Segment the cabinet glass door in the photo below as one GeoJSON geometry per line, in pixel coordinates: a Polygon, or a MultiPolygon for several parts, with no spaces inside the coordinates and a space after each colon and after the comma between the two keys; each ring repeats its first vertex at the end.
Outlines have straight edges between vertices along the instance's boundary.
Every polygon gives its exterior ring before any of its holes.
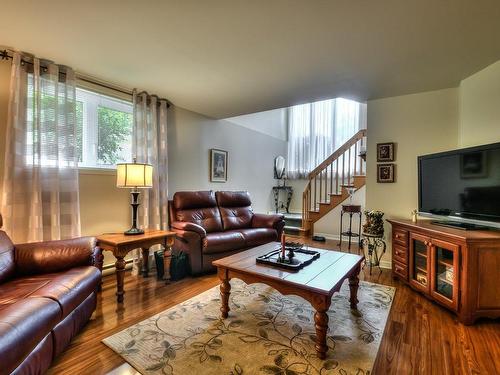
{"type": "Polygon", "coordinates": [[[424,291],[429,291],[430,280],[429,276],[430,272],[429,261],[429,239],[423,236],[415,234],[411,234],[410,239],[410,282],[416,287],[424,291]]]}
{"type": "Polygon", "coordinates": [[[456,245],[442,241],[436,240],[432,240],[432,293],[433,297],[452,308],[456,308],[458,304],[458,248],[456,245]]]}

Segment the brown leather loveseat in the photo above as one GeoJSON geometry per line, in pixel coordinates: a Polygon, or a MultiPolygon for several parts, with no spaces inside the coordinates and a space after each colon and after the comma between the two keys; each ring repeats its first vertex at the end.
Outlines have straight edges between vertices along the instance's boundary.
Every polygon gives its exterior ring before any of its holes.
{"type": "MultiPolygon", "coordinates": [[[[48,369],[54,357],[61,353],[71,340],[88,321],[96,307],[96,293],[101,280],[101,271],[95,267],[102,264],[101,250],[95,247],[95,239],[87,238],[14,245],[4,231],[0,231],[0,374],[42,374],[48,369]]],[[[3,223],[0,215],[0,229],[3,223]]]]}
{"type": "Polygon", "coordinates": [[[281,236],[285,223],[282,215],[253,214],[249,192],[242,191],[238,192],[228,191],[204,191],[188,192],[176,192],[169,204],[170,229],[177,233],[174,249],[183,251],[188,254],[192,274],[197,274],[213,270],[212,261],[259,245],[278,240],[281,236]]]}

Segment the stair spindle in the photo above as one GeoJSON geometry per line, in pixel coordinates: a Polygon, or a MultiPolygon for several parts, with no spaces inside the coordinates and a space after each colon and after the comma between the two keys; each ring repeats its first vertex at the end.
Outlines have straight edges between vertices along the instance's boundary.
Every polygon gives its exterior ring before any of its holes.
{"type": "Polygon", "coordinates": [[[338,190],[339,186],[339,160],[337,157],[336,162],[336,168],[335,185],[335,194],[337,195],[339,194],[338,190]]]}
{"type": "Polygon", "coordinates": [[[348,152],[348,169],[347,174],[348,172],[348,180],[347,184],[350,185],[351,183],[351,148],[353,147],[349,147],[348,152]]]}
{"type": "Polygon", "coordinates": [[[357,148],[358,150],[357,146],[358,142],[356,142],[354,146],[354,175],[358,174],[357,173],[357,169],[356,171],[357,166],[356,164],[358,156],[357,153],[357,148]]]}

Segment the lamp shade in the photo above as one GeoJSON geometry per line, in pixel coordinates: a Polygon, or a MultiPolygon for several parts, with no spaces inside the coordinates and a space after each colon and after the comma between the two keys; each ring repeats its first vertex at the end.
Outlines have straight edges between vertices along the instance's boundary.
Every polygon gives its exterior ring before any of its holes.
{"type": "Polygon", "coordinates": [[[151,188],[153,185],[153,166],[149,164],[135,163],[121,163],[117,165],[117,187],[122,188],[151,188]]]}

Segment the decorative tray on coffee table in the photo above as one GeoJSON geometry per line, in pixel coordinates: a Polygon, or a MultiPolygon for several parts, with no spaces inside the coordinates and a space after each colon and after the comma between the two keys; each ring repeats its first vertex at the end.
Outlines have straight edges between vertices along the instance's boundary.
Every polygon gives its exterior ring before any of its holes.
{"type": "Polygon", "coordinates": [[[320,257],[320,253],[317,251],[303,249],[303,244],[290,242],[285,243],[285,250],[286,254],[283,260],[282,255],[282,250],[280,245],[274,250],[256,258],[257,263],[272,265],[273,266],[290,270],[298,270],[311,263],[320,257]]]}

